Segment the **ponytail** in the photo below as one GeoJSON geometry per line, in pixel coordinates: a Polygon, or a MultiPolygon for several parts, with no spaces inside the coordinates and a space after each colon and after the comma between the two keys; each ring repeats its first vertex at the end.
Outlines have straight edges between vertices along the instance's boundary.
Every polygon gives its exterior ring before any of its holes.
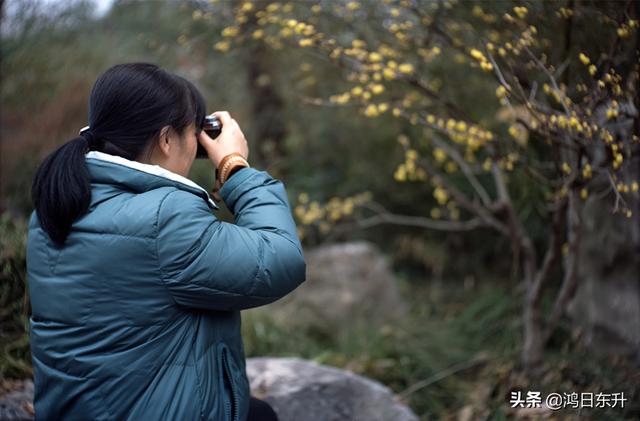
{"type": "Polygon", "coordinates": [[[38,168],[32,186],[32,198],[36,213],[41,226],[55,244],[62,247],[70,232],[73,222],[86,213],[90,204],[91,192],[89,173],[85,161],[85,155],[88,149],[88,142],[86,138],[79,136],[60,147],[48,156],[38,168]]]}
{"type": "Polygon", "coordinates": [[[92,89],[89,101],[88,126],[82,129],[80,136],[68,142],[49,155],[37,170],[32,187],[32,199],[40,225],[56,245],[63,246],[74,222],[88,211],[91,199],[91,188],[89,172],[85,162],[85,153],[90,149],[122,157],[129,160],[147,160],[153,149],[154,141],[164,127],[169,126],[181,135],[193,122],[200,131],[204,122],[206,106],[203,97],[192,83],[151,63],[125,63],[112,66],[97,79],[92,89]]]}

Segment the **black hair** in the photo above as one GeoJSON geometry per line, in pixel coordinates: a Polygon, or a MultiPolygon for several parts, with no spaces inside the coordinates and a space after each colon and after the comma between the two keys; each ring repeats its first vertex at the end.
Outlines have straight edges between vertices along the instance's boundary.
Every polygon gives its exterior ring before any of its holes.
{"type": "Polygon", "coordinates": [[[204,99],[196,87],[188,80],[149,63],[127,63],[113,66],[104,72],[96,81],[91,91],[89,103],[89,116],[90,136],[79,136],[69,141],[47,156],[37,170],[32,187],[32,200],[41,226],[56,245],[63,246],[74,222],[88,211],[91,199],[90,179],[84,156],[91,149],[133,160],[142,160],[149,157],[163,127],[169,126],[182,136],[186,127],[195,122],[197,134],[202,128],[206,111],[204,99]]]}

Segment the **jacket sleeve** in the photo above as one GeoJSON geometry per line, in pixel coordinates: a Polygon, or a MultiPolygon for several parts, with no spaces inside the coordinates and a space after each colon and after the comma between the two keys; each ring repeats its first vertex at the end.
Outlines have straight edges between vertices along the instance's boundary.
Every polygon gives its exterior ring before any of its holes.
{"type": "Polygon", "coordinates": [[[212,213],[203,199],[186,191],[175,190],[165,196],[158,210],[157,254],[163,281],[178,304],[187,307],[216,310],[240,310],[268,304],[286,295],[306,279],[306,265],[283,183],[273,178],[266,172],[250,168],[244,168],[237,171],[222,187],[220,194],[228,208],[235,215],[235,224],[220,221],[212,213]]]}

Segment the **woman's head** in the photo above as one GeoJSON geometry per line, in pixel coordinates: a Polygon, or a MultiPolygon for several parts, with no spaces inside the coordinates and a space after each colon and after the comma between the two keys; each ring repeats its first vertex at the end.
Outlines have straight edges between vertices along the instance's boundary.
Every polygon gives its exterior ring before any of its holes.
{"type": "Polygon", "coordinates": [[[79,136],[63,145],[47,157],[38,169],[32,186],[32,198],[41,225],[56,244],[63,245],[73,222],[87,211],[91,197],[89,174],[85,162],[85,153],[91,149],[146,163],[156,164],[186,177],[195,157],[197,146],[197,136],[202,128],[206,111],[204,99],[195,86],[185,79],[149,63],[128,63],[112,66],[98,78],[92,89],[89,102],[89,135],[79,136]]]}
{"type": "MultiPolygon", "coordinates": [[[[193,141],[194,131],[200,132],[206,111],[203,97],[192,83],[181,77],[164,70],[155,65],[146,63],[117,64],[104,72],[96,81],[91,92],[89,104],[89,126],[93,136],[104,143],[98,142],[99,148],[103,152],[142,162],[151,162],[161,141],[186,137],[193,141]]],[[[178,154],[182,152],[176,144],[172,151],[178,154]]],[[[154,156],[163,158],[162,154],[154,156]]]]}

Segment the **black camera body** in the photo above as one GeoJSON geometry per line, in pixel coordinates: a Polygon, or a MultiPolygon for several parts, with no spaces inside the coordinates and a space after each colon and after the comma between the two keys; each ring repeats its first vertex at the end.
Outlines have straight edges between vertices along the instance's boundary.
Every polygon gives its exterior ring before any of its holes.
{"type": "MultiPolygon", "coordinates": [[[[218,118],[213,115],[207,115],[204,119],[203,129],[209,137],[213,139],[217,138],[221,134],[222,126],[218,118]]],[[[198,143],[196,158],[207,158],[208,156],[206,151],[199,141],[198,143]]]]}

